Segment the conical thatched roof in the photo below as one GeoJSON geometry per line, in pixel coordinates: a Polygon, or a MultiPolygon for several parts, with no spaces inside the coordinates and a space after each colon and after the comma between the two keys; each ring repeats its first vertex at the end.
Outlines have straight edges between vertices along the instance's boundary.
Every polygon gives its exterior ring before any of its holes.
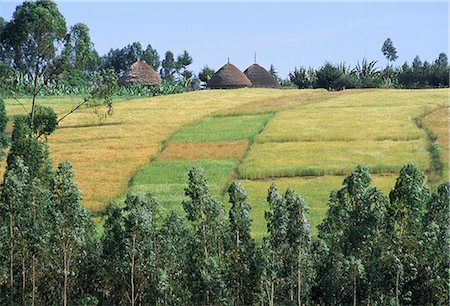
{"type": "Polygon", "coordinates": [[[279,82],[270,74],[267,70],[255,63],[249,67],[244,71],[244,73],[252,83],[254,88],[279,88],[280,86],[279,82]]]}
{"type": "Polygon", "coordinates": [[[143,61],[139,60],[134,63],[131,66],[118,81],[119,85],[124,86],[133,84],[152,85],[159,84],[161,83],[161,79],[157,73],[147,64],[143,61]]]}
{"type": "Polygon", "coordinates": [[[207,87],[213,89],[227,89],[247,87],[251,87],[252,85],[251,81],[235,66],[229,63],[227,63],[214,74],[207,84],[207,87]]]}

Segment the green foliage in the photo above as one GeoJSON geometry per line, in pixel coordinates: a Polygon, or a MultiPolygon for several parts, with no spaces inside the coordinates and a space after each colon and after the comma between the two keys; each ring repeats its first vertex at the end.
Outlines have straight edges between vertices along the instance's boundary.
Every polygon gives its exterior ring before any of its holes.
{"type": "Polygon", "coordinates": [[[55,180],[52,191],[52,200],[55,207],[55,214],[56,246],[58,251],[54,253],[55,263],[62,273],[60,280],[60,296],[62,295],[62,304],[67,305],[70,301],[73,294],[77,291],[74,287],[75,282],[70,279],[79,277],[79,273],[76,273],[78,267],[80,267],[85,260],[89,259],[86,253],[90,244],[98,244],[95,238],[95,233],[91,216],[85,207],[80,204],[82,196],[80,190],[73,180],[73,174],[72,165],[68,162],[62,162],[58,167],[55,176],[55,180]]]}
{"type": "Polygon", "coordinates": [[[339,87],[337,87],[338,83],[337,83],[340,78],[342,74],[338,67],[334,66],[330,63],[326,62],[324,66],[323,66],[316,72],[316,76],[317,78],[315,83],[315,87],[320,88],[324,88],[329,90],[334,89],[343,89],[339,87]]]}
{"type": "MultiPolygon", "coordinates": [[[[100,72],[94,72],[92,78],[93,76],[93,85],[89,96],[86,100],[88,106],[94,108],[97,112],[97,108],[102,106],[106,108],[106,116],[112,115],[113,109],[113,98],[115,95],[118,87],[117,83],[118,79],[117,76],[112,69],[107,69],[100,72]]],[[[102,115],[102,112],[97,114],[102,115]]]]}
{"type": "Polygon", "coordinates": [[[187,86],[190,84],[192,76],[193,76],[193,72],[187,69],[188,66],[192,64],[193,61],[192,58],[186,50],[184,50],[182,54],[177,56],[177,60],[175,66],[176,66],[176,70],[179,71],[179,72],[181,79],[180,81],[187,86]]]}
{"type": "Polygon", "coordinates": [[[109,277],[105,279],[105,283],[106,289],[109,293],[106,299],[107,304],[125,303],[132,305],[140,304],[145,302],[146,292],[150,290],[152,284],[148,281],[155,272],[154,251],[154,239],[155,231],[152,210],[157,204],[155,199],[151,195],[143,196],[132,194],[128,194],[125,202],[125,206],[122,208],[111,207],[108,212],[108,218],[105,224],[105,232],[103,240],[103,260],[104,270],[109,277]]]}
{"type": "Polygon", "coordinates": [[[165,54],[165,58],[162,60],[161,65],[162,67],[160,71],[161,78],[170,82],[175,80],[174,79],[174,75],[176,66],[175,58],[174,60],[174,55],[171,51],[167,51],[165,54]]]}
{"type": "Polygon", "coordinates": [[[207,66],[204,66],[200,72],[199,71],[198,77],[201,82],[203,82],[202,84],[203,88],[206,88],[207,84],[207,83],[212,76],[214,75],[215,71],[207,66]]]}
{"type": "Polygon", "coordinates": [[[149,44],[146,49],[143,53],[141,57],[142,61],[143,60],[149,65],[157,72],[160,66],[160,60],[158,52],[157,52],[155,48],[154,50],[150,44],[149,44]]]}
{"type": "Polygon", "coordinates": [[[251,220],[250,219],[250,206],[247,200],[247,194],[241,184],[236,181],[231,183],[228,192],[230,198],[231,208],[229,213],[230,231],[230,240],[227,246],[226,255],[225,255],[228,260],[227,269],[227,287],[232,305],[252,305],[256,299],[256,292],[254,290],[259,282],[259,278],[255,254],[256,250],[254,241],[250,235],[251,220]]]}
{"type": "Polygon", "coordinates": [[[192,282],[189,287],[193,300],[194,304],[212,305],[224,302],[226,298],[225,283],[222,269],[221,257],[224,253],[225,228],[224,223],[224,218],[225,210],[223,204],[213,199],[210,195],[207,181],[205,177],[203,169],[194,167],[188,174],[189,178],[188,186],[185,190],[185,195],[189,198],[182,202],[188,220],[192,222],[194,239],[190,247],[190,261],[197,265],[197,269],[189,269],[188,276],[192,282]]]}
{"type": "Polygon", "coordinates": [[[382,46],[381,50],[383,54],[389,62],[395,61],[398,58],[396,49],[393,44],[392,40],[389,38],[387,38],[384,42],[382,46]]]}
{"type": "Polygon", "coordinates": [[[57,120],[57,116],[52,107],[39,106],[36,107],[36,112],[34,117],[33,128],[32,132],[36,135],[36,139],[42,136],[46,137],[53,133],[57,126],[58,125],[57,120]]]}
{"type": "Polygon", "coordinates": [[[66,23],[64,18],[59,11],[56,4],[50,0],[40,0],[35,2],[27,1],[17,7],[10,22],[5,27],[1,34],[1,40],[6,50],[15,55],[11,58],[15,68],[24,74],[27,74],[34,79],[40,78],[44,72],[47,66],[51,64],[56,55],[58,43],[63,41],[67,32],[66,23]]]}
{"type": "Polygon", "coordinates": [[[307,71],[305,67],[301,67],[299,68],[295,68],[293,72],[290,72],[288,77],[290,82],[294,84],[300,89],[312,88],[316,81],[316,73],[313,68],[309,68],[307,71]]]}

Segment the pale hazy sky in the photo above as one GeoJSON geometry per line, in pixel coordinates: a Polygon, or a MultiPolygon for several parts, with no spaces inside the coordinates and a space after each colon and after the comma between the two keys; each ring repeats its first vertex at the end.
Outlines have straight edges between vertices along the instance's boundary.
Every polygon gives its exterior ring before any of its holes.
{"type": "MultiPolygon", "coordinates": [[[[88,25],[96,49],[101,55],[107,53],[110,48],[120,48],[135,41],[140,41],[144,48],[150,43],[163,56],[166,50],[171,50],[177,55],[185,49],[192,55],[194,62],[191,68],[197,73],[205,64],[217,70],[230,58],[231,62],[243,70],[253,63],[253,53],[257,52],[257,62],[267,68],[273,63],[283,78],[296,66],[309,66],[318,67],[326,61],[337,63],[343,61],[353,66],[364,57],[378,61],[379,67],[387,64],[380,50],[385,39],[390,36],[398,52],[397,66],[406,61],[411,62],[417,54],[423,60],[434,61],[440,52],[448,53],[448,23],[449,11],[447,2],[401,2],[397,3],[383,2],[372,3],[362,2],[318,2],[286,2],[282,3],[266,2],[167,2],[163,3],[143,1],[137,2],[102,1],[98,2],[57,1],[60,10],[67,20],[68,27],[78,22],[82,22],[88,25]]],[[[9,21],[17,4],[22,2],[0,1],[0,16],[9,21]]]]}

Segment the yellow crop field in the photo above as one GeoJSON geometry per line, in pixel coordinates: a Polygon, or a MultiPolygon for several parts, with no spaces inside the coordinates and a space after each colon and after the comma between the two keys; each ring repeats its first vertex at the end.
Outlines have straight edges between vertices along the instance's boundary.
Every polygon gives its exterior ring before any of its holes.
{"type": "Polygon", "coordinates": [[[413,163],[423,170],[428,169],[429,159],[425,140],[414,140],[412,141],[369,141],[347,142],[338,141],[326,142],[295,142],[255,144],[239,169],[241,178],[255,179],[273,177],[286,177],[320,175],[337,175],[348,174],[359,164],[367,164],[371,169],[372,173],[397,173],[405,163],[413,163]]]}

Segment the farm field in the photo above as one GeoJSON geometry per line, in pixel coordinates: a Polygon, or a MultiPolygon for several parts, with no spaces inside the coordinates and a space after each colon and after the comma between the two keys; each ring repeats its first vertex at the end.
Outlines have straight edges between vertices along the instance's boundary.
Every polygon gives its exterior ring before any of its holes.
{"type": "MultiPolygon", "coordinates": [[[[226,91],[202,91],[154,98],[115,101],[113,116],[101,120],[85,108],[66,119],[49,141],[53,162],[69,160],[74,164],[75,177],[83,192],[85,205],[92,211],[99,213],[113,200],[120,204],[126,192],[151,192],[160,200],[162,213],[175,209],[181,210],[188,178],[187,173],[194,165],[204,168],[212,194],[229,208],[226,188],[233,179],[239,179],[247,190],[252,208],[253,234],[259,241],[265,233],[264,212],[267,208],[266,197],[271,182],[277,184],[281,193],[290,185],[308,201],[313,232],[325,215],[330,191],[341,188],[343,179],[360,163],[368,164],[372,172],[373,185],[388,193],[393,186],[399,170],[405,163],[412,162],[425,171],[430,167],[429,140],[426,133],[416,125],[415,119],[427,112],[424,122],[436,135],[436,142],[441,146],[443,158],[448,172],[448,89],[422,90],[351,90],[339,92],[329,92],[322,90],[282,90],[242,89],[226,91]]],[[[77,98],[52,98],[43,100],[41,104],[53,106],[58,114],[63,114],[81,100],[77,98]]],[[[25,113],[14,100],[6,100],[8,115],[25,113]]]]}
{"type": "MultiPolygon", "coordinates": [[[[102,212],[106,205],[118,195],[127,190],[128,183],[138,170],[148,163],[151,157],[159,151],[162,143],[183,126],[190,124],[210,115],[217,111],[224,111],[271,97],[275,99],[292,97],[295,101],[302,101],[294,97],[307,94],[300,91],[291,91],[263,90],[204,91],[142,99],[115,101],[114,106],[114,113],[112,117],[100,119],[88,109],[83,109],[66,118],[49,140],[52,159],[56,163],[66,159],[73,163],[75,171],[75,178],[82,191],[85,205],[93,212],[102,212]]],[[[37,103],[53,107],[58,115],[62,115],[83,100],[81,98],[61,97],[39,99],[37,103]]],[[[8,115],[12,116],[27,113],[16,101],[8,98],[5,102],[8,115]]],[[[28,111],[30,107],[30,99],[19,100],[28,111]]]]}

